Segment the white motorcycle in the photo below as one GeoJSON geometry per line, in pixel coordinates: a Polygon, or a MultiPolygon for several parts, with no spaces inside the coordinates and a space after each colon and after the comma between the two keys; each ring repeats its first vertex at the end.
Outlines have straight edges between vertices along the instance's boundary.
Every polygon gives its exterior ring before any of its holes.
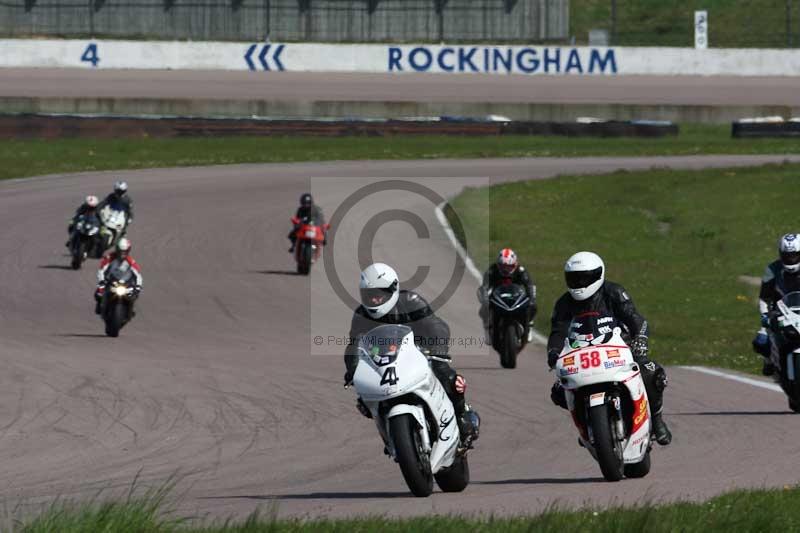
{"type": "Polygon", "coordinates": [[[651,417],[647,395],[638,364],[634,361],[632,353],[621,337],[620,328],[616,327],[610,332],[596,336],[588,335],[565,341],[565,345],[555,366],[559,381],[565,391],[567,404],[579,433],[579,444],[588,450],[598,463],[605,479],[609,481],[619,481],[622,477],[637,478],[646,476],[650,469],[651,431],[651,417]]]}
{"type": "Polygon", "coordinates": [[[385,444],[385,452],[396,461],[411,492],[419,498],[432,494],[434,478],[443,492],[461,492],[469,484],[469,468],[465,449],[461,447],[460,435],[453,404],[430,367],[429,360],[415,345],[412,328],[402,325],[381,325],[362,336],[358,346],[359,362],[354,374],[353,385],[360,399],[369,411],[385,444]]]}
{"type": "Polygon", "coordinates": [[[775,308],[771,313],[769,334],[771,341],[771,359],[776,369],[776,379],[788,397],[789,407],[795,412],[800,412],[800,291],[795,291],[787,294],[775,304],[775,308]]]}
{"type": "Polygon", "coordinates": [[[123,210],[114,208],[110,205],[105,205],[99,214],[102,225],[100,232],[103,239],[104,250],[112,247],[124,234],[128,221],[127,213],[123,210]]]}

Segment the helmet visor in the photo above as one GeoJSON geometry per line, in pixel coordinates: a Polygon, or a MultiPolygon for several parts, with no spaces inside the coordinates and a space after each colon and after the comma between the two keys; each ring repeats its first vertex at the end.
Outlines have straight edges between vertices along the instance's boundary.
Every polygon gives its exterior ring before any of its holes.
{"type": "Polygon", "coordinates": [[[800,252],[781,252],[781,260],[784,265],[791,266],[796,265],[800,263],[800,252]]]}
{"type": "Polygon", "coordinates": [[[375,308],[382,305],[391,299],[395,291],[395,285],[393,284],[392,286],[384,288],[366,288],[360,289],[361,300],[363,305],[368,308],[375,308]]]}
{"type": "Polygon", "coordinates": [[[517,264],[507,264],[500,263],[498,266],[499,271],[503,276],[507,277],[511,275],[516,269],[517,264]]]}
{"type": "Polygon", "coordinates": [[[589,271],[581,271],[565,272],[565,277],[568,288],[573,289],[578,289],[585,288],[598,281],[602,275],[602,267],[597,268],[589,271]]]}

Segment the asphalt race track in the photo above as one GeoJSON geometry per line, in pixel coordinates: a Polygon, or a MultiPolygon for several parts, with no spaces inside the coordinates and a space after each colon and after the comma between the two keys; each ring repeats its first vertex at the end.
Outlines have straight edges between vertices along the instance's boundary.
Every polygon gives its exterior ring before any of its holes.
{"type": "Polygon", "coordinates": [[[461,103],[469,102],[514,103],[593,104],[729,106],[800,106],[800,81],[792,77],[688,76],[539,76],[503,75],[383,74],[209,71],[176,71],[4,68],[0,77],[0,97],[63,98],[218,99],[231,100],[404,102],[461,103]]]}
{"type": "MultiPolygon", "coordinates": [[[[295,276],[287,247],[288,220],[300,193],[310,188],[330,219],[351,193],[377,182],[375,196],[351,209],[340,221],[331,258],[345,289],[356,294],[358,237],[376,213],[390,209],[417,215],[430,234],[420,239],[406,222],[388,222],[376,231],[373,256],[396,266],[404,280],[421,264],[431,268],[418,290],[432,300],[461,265],[434,215],[432,202],[415,193],[384,189],[402,186],[384,179],[405,178],[447,197],[465,186],[505,180],[550,177],[560,173],[597,173],[622,168],[732,166],[788,159],[777,157],[695,157],[632,159],[544,159],[248,165],[76,174],[0,182],[0,362],[0,462],[3,472],[0,499],[7,510],[57,498],[90,498],[101,488],[122,493],[138,474],[142,486],[155,485],[176,474],[182,513],[244,516],[260,506],[276,505],[281,516],[409,515],[460,512],[505,514],[535,512],[555,503],[572,506],[711,496],[734,487],[779,486],[796,483],[795,459],[800,451],[800,431],[780,393],[682,369],[671,369],[665,409],[675,437],[671,447],[654,449],[651,475],[611,485],[601,480],[599,468],[579,446],[568,414],[549,403],[550,376],[540,346],[527,347],[515,372],[500,369],[496,356],[479,346],[453,348],[456,364],[470,383],[469,399],[483,417],[482,436],[470,458],[473,483],[460,495],[436,493],[426,500],[410,497],[397,466],[385,457],[374,425],[356,412],[353,392],[342,389],[342,348],[327,336],[346,336],[351,312],[331,288],[332,271],[317,263],[310,278],[295,276]],[[146,282],[136,318],[116,339],[104,338],[102,321],[93,314],[94,261],[78,273],[67,269],[65,221],[84,194],[105,194],[117,178],[127,179],[136,204],[136,221],[129,232],[146,282]]],[[[480,338],[474,280],[467,271],[439,312],[450,324],[455,339],[480,338]]]]}

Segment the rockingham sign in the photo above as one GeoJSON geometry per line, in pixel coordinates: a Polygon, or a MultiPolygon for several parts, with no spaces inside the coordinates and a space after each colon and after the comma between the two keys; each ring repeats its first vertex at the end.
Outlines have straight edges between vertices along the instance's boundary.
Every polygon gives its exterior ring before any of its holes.
{"type": "Polygon", "coordinates": [[[573,74],[614,74],[618,73],[615,49],[534,47],[460,46],[456,47],[442,46],[417,46],[412,48],[406,47],[388,47],[388,72],[412,71],[417,72],[464,73],[573,74]]]}
{"type": "Polygon", "coordinates": [[[0,40],[0,67],[42,67],[108,69],[241,70],[271,72],[289,71],[304,72],[352,72],[404,74],[409,73],[527,75],[604,76],[625,75],[669,75],[800,76],[800,52],[794,50],[760,49],[727,49],[525,46],[491,45],[412,45],[281,43],[180,42],[90,40],[0,40]]]}

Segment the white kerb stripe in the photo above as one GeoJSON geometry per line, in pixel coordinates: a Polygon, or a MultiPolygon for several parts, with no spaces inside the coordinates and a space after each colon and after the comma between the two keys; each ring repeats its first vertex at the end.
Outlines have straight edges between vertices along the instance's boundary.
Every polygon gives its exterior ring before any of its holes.
{"type": "Polygon", "coordinates": [[[760,380],[749,378],[732,373],[722,371],[701,366],[678,366],[677,368],[689,370],[715,376],[722,378],[747,384],[753,386],[777,392],[783,394],[783,391],[779,385],[760,380]]]}

